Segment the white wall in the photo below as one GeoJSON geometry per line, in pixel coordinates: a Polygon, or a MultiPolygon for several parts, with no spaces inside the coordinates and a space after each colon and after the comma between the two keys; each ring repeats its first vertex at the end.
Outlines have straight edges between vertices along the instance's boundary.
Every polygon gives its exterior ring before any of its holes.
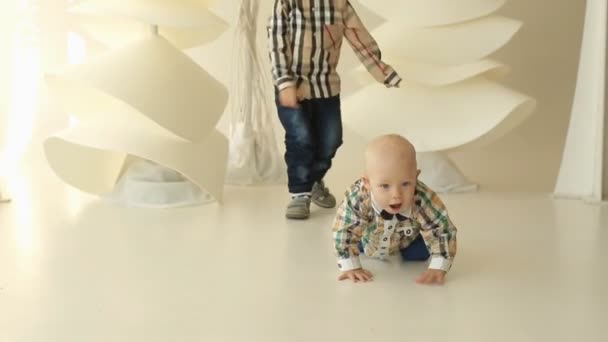
{"type": "Polygon", "coordinates": [[[582,34],[585,0],[510,0],[500,13],[504,15],[522,20],[525,24],[513,41],[496,54],[497,59],[507,62],[512,68],[512,73],[503,83],[538,99],[538,108],[531,118],[504,138],[487,146],[452,153],[451,156],[467,175],[487,189],[513,191],[534,191],[551,192],[556,181],[566,134],[574,92],[578,60],[582,34]]]}
{"type": "Polygon", "coordinates": [[[604,123],[604,136],[603,157],[603,199],[608,201],[608,108],[605,107],[604,123]]]}
{"type": "MultiPolygon", "coordinates": [[[[604,200],[608,200],[608,106],[606,106],[606,102],[604,102],[604,129],[603,160],[603,189],[602,194],[604,200]]],[[[604,78],[605,91],[604,92],[604,101],[608,100],[608,89],[607,85],[608,83],[606,80],[608,80],[608,68],[606,68],[604,78]]],[[[606,65],[608,65],[608,53],[605,57],[606,61],[606,65]]],[[[608,35],[606,36],[607,42],[606,46],[608,46],[608,35]]]]}

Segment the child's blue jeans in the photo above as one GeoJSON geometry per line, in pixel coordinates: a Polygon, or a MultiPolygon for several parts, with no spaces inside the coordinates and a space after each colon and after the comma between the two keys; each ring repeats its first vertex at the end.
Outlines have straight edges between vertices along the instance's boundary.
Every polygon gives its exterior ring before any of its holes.
{"type": "Polygon", "coordinates": [[[296,193],[310,192],[315,182],[321,181],[332,165],[332,160],[342,143],[342,124],[341,119],[340,96],[315,99],[301,101],[298,108],[293,108],[282,106],[277,102],[278,115],[281,123],[285,130],[285,140],[286,148],[285,159],[287,166],[289,193],[296,193]]]}

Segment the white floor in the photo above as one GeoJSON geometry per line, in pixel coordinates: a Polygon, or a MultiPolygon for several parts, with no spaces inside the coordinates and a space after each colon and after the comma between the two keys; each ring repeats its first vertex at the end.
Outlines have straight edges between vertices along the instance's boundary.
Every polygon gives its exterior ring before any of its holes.
{"type": "Polygon", "coordinates": [[[425,265],[370,261],[365,265],[377,275],[374,282],[366,284],[339,283],[330,241],[331,210],[316,209],[312,220],[301,222],[286,221],[282,216],[285,199],[283,188],[226,188],[226,204],[175,210],[126,209],[102,202],[62,186],[40,159],[12,183],[14,202],[0,206],[0,342],[8,341],[147,341],[337,341],[403,340],[420,341],[575,341],[608,341],[608,266],[608,208],[575,202],[551,200],[547,195],[499,194],[449,195],[444,198],[460,230],[458,257],[445,287],[423,287],[412,282],[425,265]]]}

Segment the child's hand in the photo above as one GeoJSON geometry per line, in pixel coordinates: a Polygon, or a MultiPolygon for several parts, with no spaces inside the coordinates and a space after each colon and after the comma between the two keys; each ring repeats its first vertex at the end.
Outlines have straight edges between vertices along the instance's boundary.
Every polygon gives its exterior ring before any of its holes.
{"type": "Polygon", "coordinates": [[[284,89],[279,92],[279,101],[282,106],[292,108],[297,108],[299,107],[297,99],[296,88],[294,87],[289,87],[284,89]]]}
{"type": "Polygon", "coordinates": [[[373,276],[371,272],[368,271],[361,268],[352,270],[348,271],[342,272],[341,273],[339,277],[338,280],[342,280],[349,279],[356,283],[360,281],[365,282],[372,281],[373,276]]]}
{"type": "Polygon", "coordinates": [[[426,271],[420,276],[415,280],[419,284],[424,284],[429,285],[436,284],[441,285],[444,283],[446,272],[441,270],[431,269],[429,269],[426,271]]]}

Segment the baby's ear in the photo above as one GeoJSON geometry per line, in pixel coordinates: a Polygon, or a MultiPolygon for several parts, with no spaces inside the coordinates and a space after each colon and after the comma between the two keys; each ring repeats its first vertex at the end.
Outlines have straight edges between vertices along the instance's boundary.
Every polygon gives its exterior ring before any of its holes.
{"type": "Polygon", "coordinates": [[[419,168],[417,171],[417,177],[416,175],[417,179],[420,175],[421,173],[421,171],[419,168]]]}
{"type": "Polygon", "coordinates": [[[365,176],[362,177],[362,178],[364,186],[368,188],[369,188],[369,183],[370,185],[369,179],[365,176]]]}

